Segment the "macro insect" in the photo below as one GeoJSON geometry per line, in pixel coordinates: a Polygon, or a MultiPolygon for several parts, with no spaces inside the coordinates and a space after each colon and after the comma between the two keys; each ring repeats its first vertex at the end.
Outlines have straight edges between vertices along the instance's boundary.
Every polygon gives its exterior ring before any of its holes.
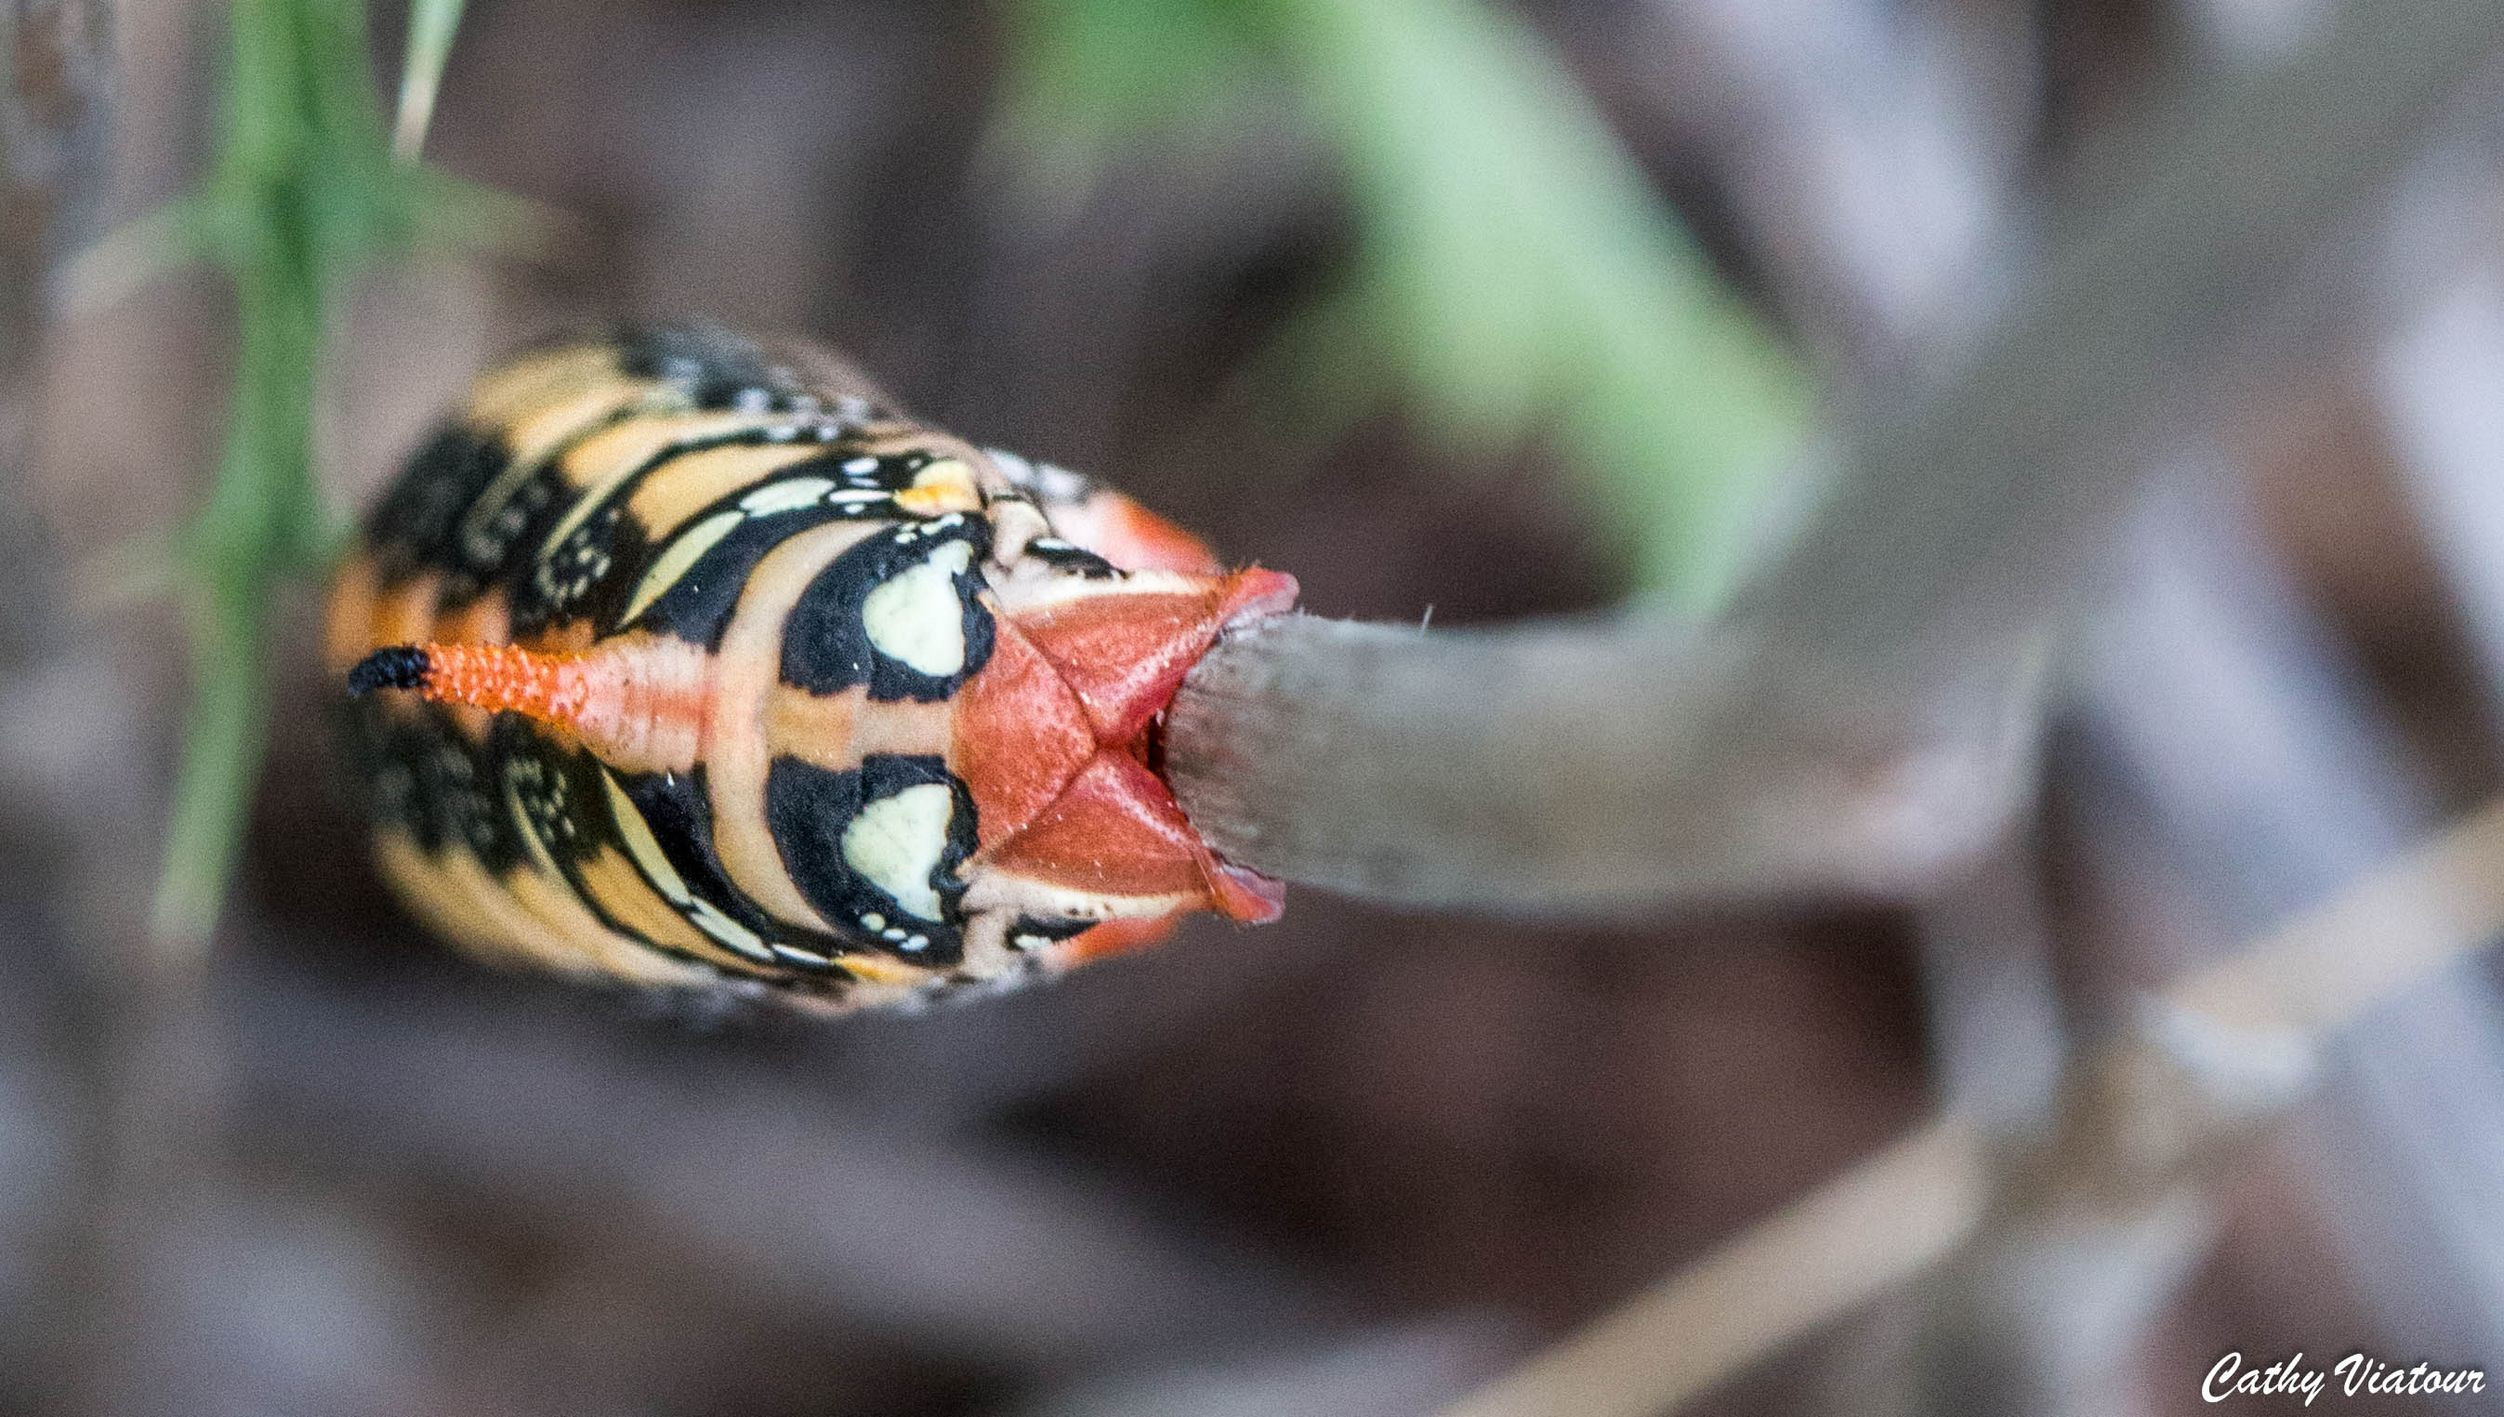
{"type": "Polygon", "coordinates": [[[1209,909],[1243,922],[1276,918],[1284,888],[1214,856],[1159,776],[1159,720],[1186,672],[1227,627],[1291,608],[1296,582],[1261,568],[1223,573],[1203,545],[1128,499],[1066,471],[969,443],[901,417],[848,365],[803,344],[765,346],[709,326],[648,326],[544,348],[482,375],[376,508],[331,593],[326,652],[349,691],[345,731],[373,820],[381,872],[431,926],[479,954],[580,975],[659,985],[775,989],[829,1008],[905,1003],[1031,977],[1161,938],[1180,914],[1209,909]]]}

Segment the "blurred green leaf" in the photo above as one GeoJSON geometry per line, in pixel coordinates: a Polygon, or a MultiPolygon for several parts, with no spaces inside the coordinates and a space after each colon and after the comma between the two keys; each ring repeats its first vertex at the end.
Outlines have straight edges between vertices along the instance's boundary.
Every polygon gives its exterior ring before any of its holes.
{"type": "MultiPolygon", "coordinates": [[[[237,288],[239,356],[224,448],[207,504],[176,544],[194,655],[194,686],[153,924],[162,946],[197,949],[213,928],[235,861],[264,745],[272,601],[281,584],[325,565],[336,533],[313,473],[313,411],[328,340],[348,285],[361,271],[430,239],[466,240],[487,233],[512,207],[503,198],[395,158],[369,73],[363,0],[233,0],[229,10],[229,61],[217,158],[205,186],[161,226],[223,268],[237,288]]],[[[411,81],[432,91],[459,7],[420,3],[412,41],[411,66],[431,61],[435,73],[411,81]]],[[[139,251],[160,245],[153,226],[142,226],[139,251]]]]}
{"type": "Polygon", "coordinates": [[[394,153],[404,161],[412,161],[421,154],[450,50],[463,10],[463,0],[412,0],[405,56],[394,135],[394,153]]]}
{"type": "Polygon", "coordinates": [[[1227,133],[1242,112],[1245,91],[1260,75],[1255,32],[1243,8],[1226,0],[1004,0],[1015,64],[1006,78],[996,131],[1023,175],[1023,200],[1051,209],[1093,184],[1107,156],[1124,138],[1151,129],[1185,145],[1227,133]]]}
{"type": "MultiPolygon", "coordinates": [[[[1778,341],[1718,278],[1568,73],[1522,23],[1478,0],[1013,0],[1019,18],[1013,121],[1046,128],[1096,161],[1120,137],[1191,122],[1202,95],[1282,72],[1344,165],[1359,238],[1349,269],[1321,312],[1295,323],[1278,367],[1294,373],[1296,405],[1337,417],[1391,397],[1406,400],[1452,453],[1483,452],[1544,434],[1555,439],[1604,506],[1608,525],[1627,527],[1639,577],[1690,604],[1708,603],[1728,585],[1740,550],[1734,528],[1759,480],[1799,436],[1807,385],[1778,341]]],[[[1073,163],[1052,180],[1083,180],[1093,169],[1073,163]]]]}

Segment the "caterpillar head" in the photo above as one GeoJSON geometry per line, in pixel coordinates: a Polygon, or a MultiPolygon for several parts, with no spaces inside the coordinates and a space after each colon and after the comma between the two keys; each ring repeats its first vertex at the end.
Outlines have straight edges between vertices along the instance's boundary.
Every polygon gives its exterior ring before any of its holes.
{"type": "MultiPolygon", "coordinates": [[[[1186,674],[1226,627],[1291,608],[1298,588],[1288,575],[1257,569],[1221,574],[1149,567],[1125,571],[1041,537],[996,573],[991,588],[998,610],[989,660],[965,684],[956,708],[952,759],[976,806],[980,840],[967,906],[1008,905],[1029,918],[1067,918],[1101,910],[1107,919],[1162,921],[1203,908],[1243,921],[1273,920],[1282,908],[1282,887],[1217,858],[1182,814],[1161,774],[1161,719],[1186,674]]],[[[1130,932],[1109,929],[1087,941],[1091,949],[1130,943],[1130,932]]]]}

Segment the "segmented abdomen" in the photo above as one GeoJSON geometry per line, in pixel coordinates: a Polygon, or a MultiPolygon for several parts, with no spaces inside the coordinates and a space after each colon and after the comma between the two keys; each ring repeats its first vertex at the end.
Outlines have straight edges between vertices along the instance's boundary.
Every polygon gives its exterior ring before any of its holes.
{"type": "Polygon", "coordinates": [[[528,715],[377,694],[352,704],[350,728],[386,875],[434,925],[476,949],[568,972],[674,985],[757,981],[848,1004],[912,996],[1029,971],[1090,921],[965,914],[957,868],[977,848],[974,806],[950,766],[950,702],[990,650],[991,620],[972,569],[1003,535],[1031,540],[1045,529],[1028,493],[977,449],[892,417],[856,377],[810,351],[775,353],[711,330],[651,329],[537,353],[480,380],[460,413],[421,449],[375,514],[334,595],[327,653],[340,672],[381,648],[434,643],[523,646],[541,655],[633,649],[615,723],[557,727],[528,715]]]}

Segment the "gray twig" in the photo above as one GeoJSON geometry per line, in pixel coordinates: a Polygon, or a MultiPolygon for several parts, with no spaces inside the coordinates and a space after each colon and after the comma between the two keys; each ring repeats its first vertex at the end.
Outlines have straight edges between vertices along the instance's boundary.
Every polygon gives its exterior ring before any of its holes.
{"type": "Polygon", "coordinates": [[[1695,630],[1638,618],[1442,634],[1296,618],[1224,642],[1193,672],[1170,718],[1168,767],[1192,820],[1229,856],[1283,878],[1391,900],[1567,914],[1693,897],[1808,889],[1904,889],[1986,840],[2024,781],[2027,694],[2044,647],[2140,480],[2149,425],[2213,380],[2264,311],[2420,145],[2428,125],[2504,42],[2504,11],[2482,0],[2352,8],[2339,30],[2275,68],[2236,75],[2203,111],[2121,135],[2085,172],[2106,175],[2136,162],[2142,175],[2070,222],[2005,321],[1983,335],[1955,374],[1903,411],[1874,399],[1846,420],[1817,511],[1722,622],[1695,630]]]}

